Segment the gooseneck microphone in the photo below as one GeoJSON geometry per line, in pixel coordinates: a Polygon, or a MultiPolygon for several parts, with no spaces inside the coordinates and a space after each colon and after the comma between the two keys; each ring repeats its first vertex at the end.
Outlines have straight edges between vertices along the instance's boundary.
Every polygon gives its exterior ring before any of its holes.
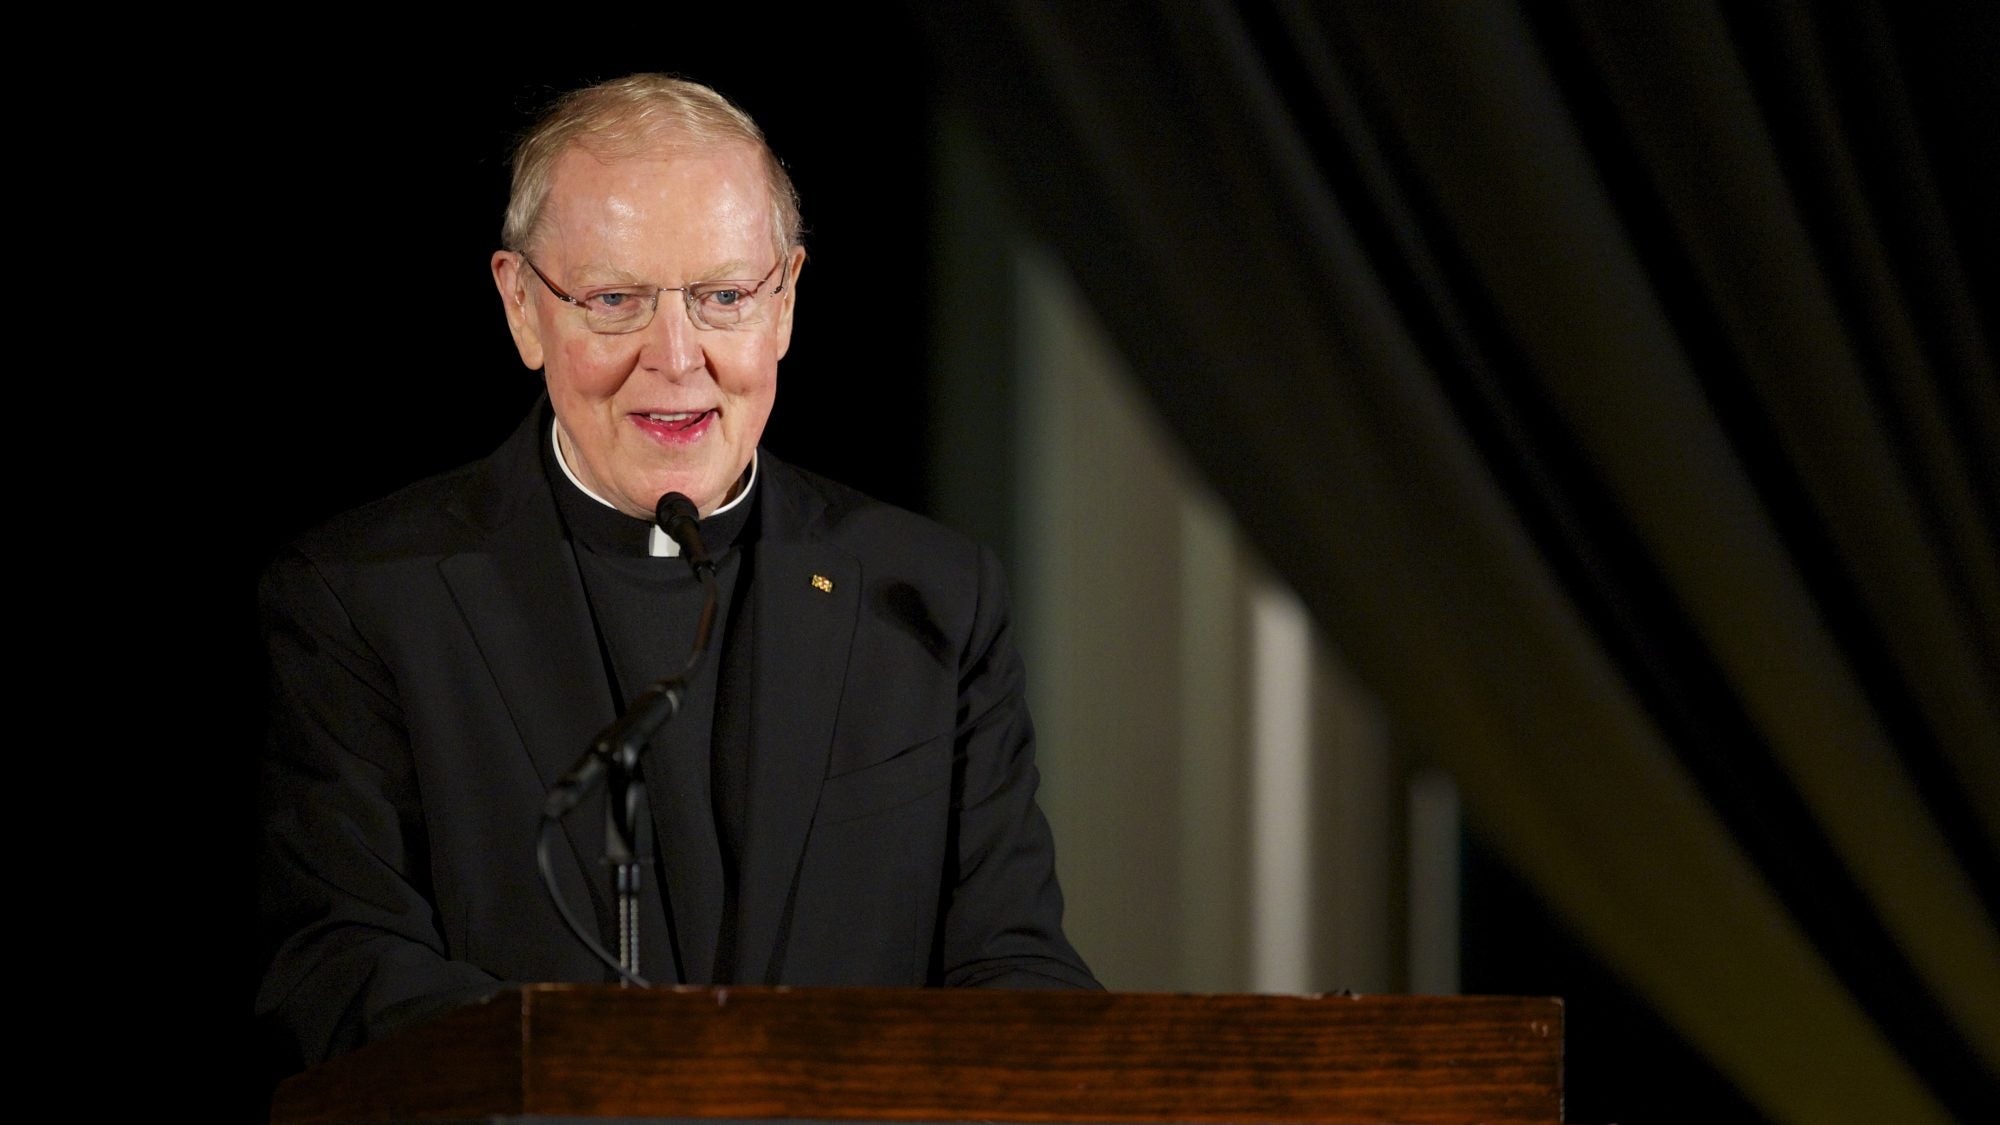
{"type": "Polygon", "coordinates": [[[537,846],[537,864],[557,911],[580,942],[628,983],[644,987],[648,983],[638,975],[638,888],[642,840],[651,839],[639,759],[650,738],[678,713],[689,680],[698,668],[708,646],[718,599],[715,569],[698,532],[699,510],[685,495],[669,491],[655,507],[656,524],[680,545],[681,552],[704,589],[704,601],[690,655],[681,669],[659,679],[638,693],[620,716],[598,734],[582,757],[547,794],[537,846]],[[607,861],[614,867],[614,892],[618,906],[620,953],[615,959],[583,928],[560,893],[549,854],[549,831],[597,784],[608,779],[611,799],[607,808],[607,861]]]}

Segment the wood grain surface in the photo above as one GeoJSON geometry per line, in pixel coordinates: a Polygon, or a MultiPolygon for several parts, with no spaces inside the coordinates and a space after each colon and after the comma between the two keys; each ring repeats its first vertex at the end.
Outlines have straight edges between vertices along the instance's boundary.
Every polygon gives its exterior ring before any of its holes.
{"type": "Polygon", "coordinates": [[[1557,1000],[1496,997],[1292,996],[930,990],[728,988],[647,990],[553,985],[511,991],[336,1059],[280,1086],[274,1122],[491,1120],[508,1116],[1054,1122],[1304,1122],[1451,1125],[1561,1122],[1562,1008],[1557,1000]]]}

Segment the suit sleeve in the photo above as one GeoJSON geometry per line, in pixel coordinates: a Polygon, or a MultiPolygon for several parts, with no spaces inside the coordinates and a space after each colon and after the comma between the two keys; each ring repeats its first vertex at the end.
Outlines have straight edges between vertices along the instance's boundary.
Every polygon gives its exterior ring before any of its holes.
{"type": "Polygon", "coordinates": [[[1009,603],[997,560],[983,548],[979,552],[979,598],[968,645],[961,659],[955,768],[959,772],[952,811],[956,824],[954,855],[955,880],[943,918],[943,983],[956,986],[1039,988],[1101,988],[1062,932],[1063,901],[1057,880],[1051,830],[1036,801],[1038,774],[1034,761],[1034,732],[1025,701],[1023,667],[1013,644],[1009,603]]]}
{"type": "Polygon", "coordinates": [[[259,591],[270,668],[271,718],[261,784],[260,919],[271,962],[257,994],[257,1011],[298,1065],[314,1063],[406,1023],[498,989],[493,976],[447,957],[428,886],[427,847],[410,748],[392,674],[356,627],[334,589],[309,559],[292,552],[269,568],[259,591]]]}

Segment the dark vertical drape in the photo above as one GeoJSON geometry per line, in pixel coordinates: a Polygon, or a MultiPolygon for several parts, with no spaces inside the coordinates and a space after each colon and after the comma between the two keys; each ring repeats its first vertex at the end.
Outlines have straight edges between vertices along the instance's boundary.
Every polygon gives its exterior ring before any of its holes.
{"type": "Polygon", "coordinates": [[[971,4],[929,17],[940,68],[1194,457],[1388,708],[1400,733],[1454,770],[1474,818],[1582,937],[1770,1117],[1795,1121],[1972,1119],[2000,1097],[2000,389],[1993,348],[1993,17],[1986,11],[1895,13],[1874,5],[1177,2],[1141,5],[971,4]]]}

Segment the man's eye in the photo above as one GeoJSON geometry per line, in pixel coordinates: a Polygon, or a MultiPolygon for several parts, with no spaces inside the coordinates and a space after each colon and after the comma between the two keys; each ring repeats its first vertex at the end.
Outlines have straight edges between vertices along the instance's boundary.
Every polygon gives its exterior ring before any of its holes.
{"type": "Polygon", "coordinates": [[[748,296],[742,288],[729,287],[702,291],[700,296],[704,303],[715,308],[724,309],[736,306],[748,296]]]}
{"type": "Polygon", "coordinates": [[[634,292],[624,291],[606,291],[585,296],[582,302],[591,311],[606,313],[628,312],[643,304],[643,295],[634,292]]]}

